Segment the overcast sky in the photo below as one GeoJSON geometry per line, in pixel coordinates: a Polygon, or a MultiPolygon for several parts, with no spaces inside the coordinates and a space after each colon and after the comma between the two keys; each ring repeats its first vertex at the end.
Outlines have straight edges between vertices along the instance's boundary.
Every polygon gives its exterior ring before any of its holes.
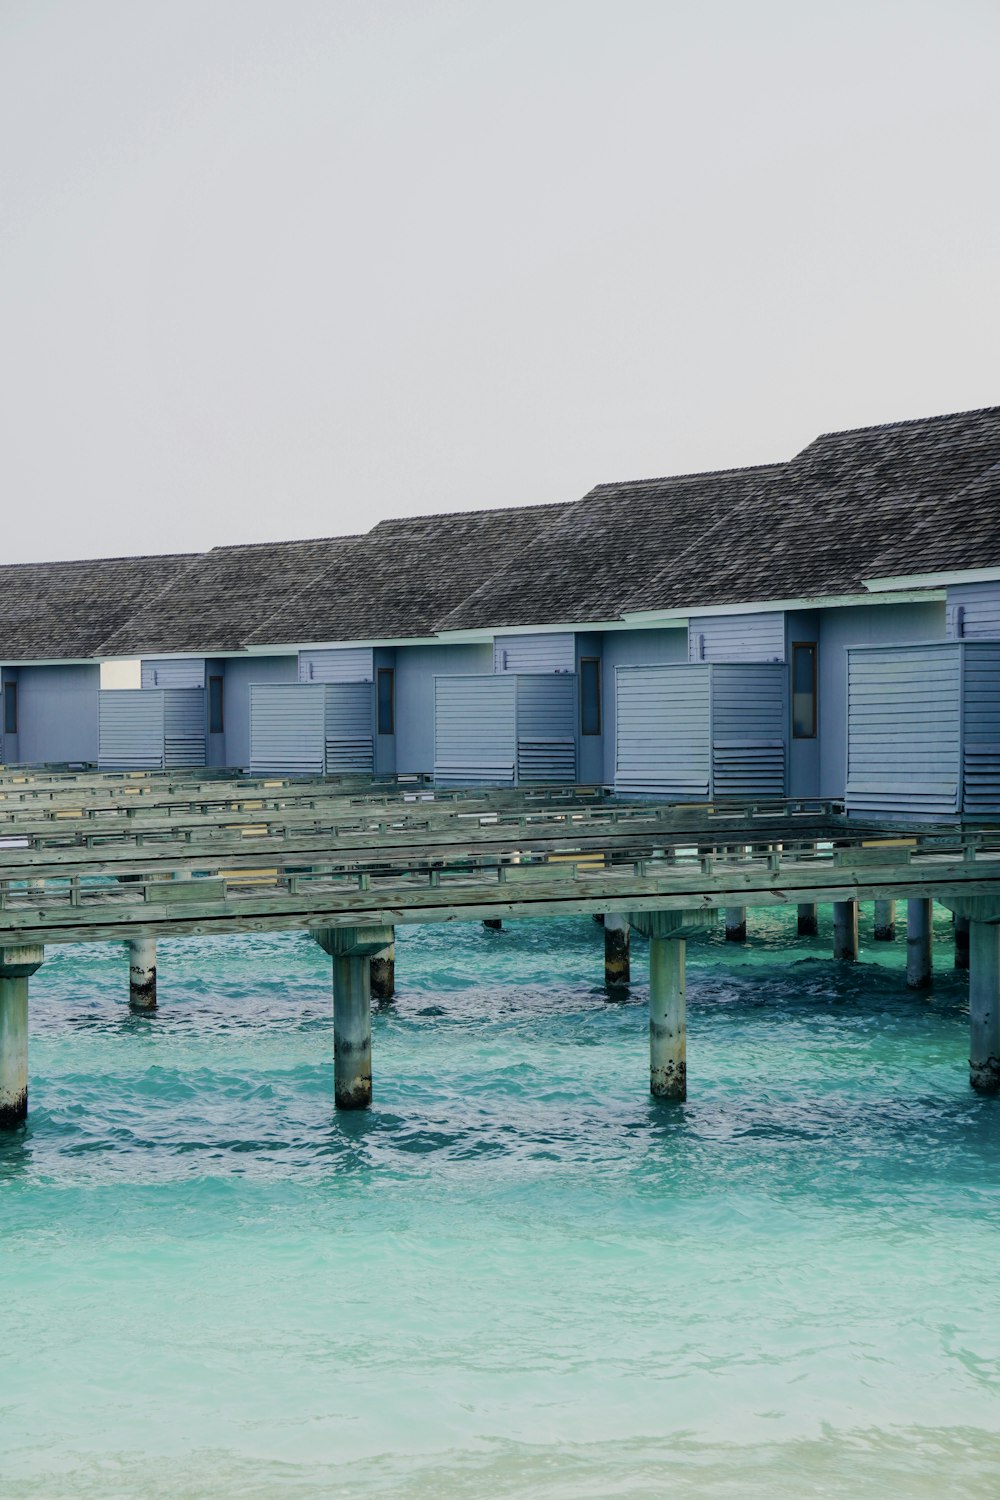
{"type": "Polygon", "coordinates": [[[0,561],[198,549],[222,542],[327,535],[364,529],[386,515],[573,499],[599,481],[739,465],[789,456],[821,431],[1000,402],[1000,2],[987,0],[364,0],[0,0],[0,561]]]}

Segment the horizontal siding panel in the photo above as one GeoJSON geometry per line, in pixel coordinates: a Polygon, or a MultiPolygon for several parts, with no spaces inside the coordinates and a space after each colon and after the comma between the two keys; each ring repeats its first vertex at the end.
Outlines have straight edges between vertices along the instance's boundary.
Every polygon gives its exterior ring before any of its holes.
{"type": "Polygon", "coordinates": [[[179,659],[145,660],[141,662],[141,685],[143,689],[164,688],[193,689],[206,687],[206,665],[204,657],[179,659]]]}
{"type": "Polygon", "coordinates": [[[575,673],[575,633],[570,632],[496,636],[494,640],[494,673],[575,673]]]}
{"type": "Polygon", "coordinates": [[[304,683],[372,682],[374,678],[373,648],[355,647],[342,647],[301,651],[298,655],[298,680],[304,683]]]}
{"type": "Polygon", "coordinates": [[[323,684],[253,684],[250,688],[250,766],[252,774],[296,774],[320,776],[324,773],[326,754],[325,718],[326,693],[323,684]]]}
{"type": "Polygon", "coordinates": [[[711,775],[711,729],[710,668],[698,664],[616,668],[616,745],[615,790],[626,795],[654,795],[674,800],[703,800],[709,796],[711,775]]]}
{"type": "Polygon", "coordinates": [[[435,680],[434,773],[436,781],[451,785],[514,785],[516,773],[516,680],[514,676],[474,675],[439,676],[435,680]]]}
{"type": "Polygon", "coordinates": [[[785,617],[783,611],[753,614],[721,616],[692,617],[689,622],[688,642],[690,662],[783,662],[785,658],[785,617]]]}
{"type": "Polygon", "coordinates": [[[959,767],[961,752],[961,647],[899,646],[848,650],[848,771],[846,801],[849,810],[870,815],[912,814],[929,817],[947,816],[958,810],[961,793],[959,767]]]}

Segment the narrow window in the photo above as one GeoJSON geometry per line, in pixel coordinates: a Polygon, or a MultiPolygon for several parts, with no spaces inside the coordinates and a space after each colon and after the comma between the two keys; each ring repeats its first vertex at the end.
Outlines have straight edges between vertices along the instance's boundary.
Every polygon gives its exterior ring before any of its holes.
{"type": "Polygon", "coordinates": [[[224,679],[222,675],[210,675],[208,681],[209,711],[209,733],[214,734],[222,734],[224,730],[224,679]]]}
{"type": "Polygon", "coordinates": [[[394,668],[377,668],[377,734],[382,735],[394,735],[394,668]]]}
{"type": "Polygon", "coordinates": [[[602,726],[601,715],[601,684],[600,659],[596,657],[581,657],[580,662],[580,687],[581,731],[582,735],[600,735],[602,726]]]}
{"type": "Polygon", "coordinates": [[[794,738],[815,738],[817,731],[817,647],[815,643],[792,643],[792,730],[794,738]]]}
{"type": "Polygon", "coordinates": [[[3,687],[3,717],[4,733],[13,735],[18,733],[17,681],[6,681],[3,687]]]}

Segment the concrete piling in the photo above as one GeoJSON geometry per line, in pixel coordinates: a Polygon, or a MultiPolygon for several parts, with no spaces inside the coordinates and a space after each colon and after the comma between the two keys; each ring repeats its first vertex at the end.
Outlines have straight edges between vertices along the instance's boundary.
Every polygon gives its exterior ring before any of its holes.
{"type": "Polygon", "coordinates": [[[876,941],[893,941],[895,937],[895,900],[876,900],[874,904],[874,927],[873,936],[876,941]]]}
{"type": "Polygon", "coordinates": [[[393,999],[395,992],[395,945],[393,941],[384,949],[370,958],[370,991],[372,998],[378,1001],[387,1001],[393,999]]]}
{"type": "Polygon", "coordinates": [[[747,934],[747,907],[725,907],[725,938],[727,942],[745,943],[747,934]]]}
{"type": "Polygon", "coordinates": [[[859,950],[858,937],[858,906],[856,901],[842,901],[833,903],[834,927],[833,955],[836,960],[852,962],[857,959],[859,950]]]}
{"type": "Polygon", "coordinates": [[[36,972],[44,957],[44,948],[34,945],[0,949],[0,1129],[15,1128],[27,1119],[28,1101],[28,996],[30,976],[36,972]]]}
{"type": "Polygon", "coordinates": [[[334,1025],[334,1066],[335,1104],[338,1109],[353,1110],[368,1108],[372,1094],[370,960],[364,955],[349,954],[333,956],[334,1025]]]}
{"type": "Polygon", "coordinates": [[[954,919],[954,966],[956,970],[968,970],[970,966],[970,924],[968,918],[956,915],[954,919]]]}
{"type": "Polygon", "coordinates": [[[630,925],[627,916],[620,913],[608,913],[604,920],[605,986],[609,991],[627,987],[630,982],[630,925]]]}
{"type": "Polygon", "coordinates": [[[155,938],[132,939],[126,944],[129,960],[129,1007],[136,1011],[150,1011],[157,1007],[157,943],[155,938]]]}
{"type": "Polygon", "coordinates": [[[970,978],[969,983],[970,1019],[970,1082],[973,1089],[984,1094],[1000,1093],[1000,925],[974,920],[969,925],[970,978]]]}
{"type": "Polygon", "coordinates": [[[815,936],[818,932],[818,906],[814,903],[799,903],[797,909],[797,935],[802,936],[815,936]]]}
{"type": "Polygon", "coordinates": [[[650,1093],[659,1098],[683,1101],[687,1098],[686,1068],[686,944],[683,938],[650,937],[650,1093]]]}
{"type": "Polygon", "coordinates": [[[359,1110],[370,1106],[372,1093],[371,1032],[371,959],[385,951],[393,943],[394,929],[388,926],[373,925],[362,927],[327,928],[313,931],[314,938],[332,958],[334,1026],[334,1090],[336,1108],[344,1110],[359,1110]]]}
{"type": "Polygon", "coordinates": [[[924,989],[930,986],[932,981],[932,900],[920,898],[907,900],[907,933],[906,980],[907,986],[912,989],[924,989]]]}

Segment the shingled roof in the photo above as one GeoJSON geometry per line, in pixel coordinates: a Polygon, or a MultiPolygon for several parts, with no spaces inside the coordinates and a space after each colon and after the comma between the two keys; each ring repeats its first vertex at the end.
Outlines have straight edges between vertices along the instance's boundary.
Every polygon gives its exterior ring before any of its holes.
{"type": "Polygon", "coordinates": [[[518,553],[505,568],[488,573],[479,587],[437,623],[438,630],[448,630],[616,620],[644,577],[670,566],[672,558],[723,516],[742,506],[781,471],[779,465],[598,485],[577,503],[563,508],[538,534],[529,553],[518,553]]]}
{"type": "Polygon", "coordinates": [[[527,562],[543,529],[572,507],[556,504],[414,517],[382,521],[262,625],[244,637],[247,645],[405,639],[432,635],[440,622],[488,576],[516,558],[527,562]]]}
{"type": "Polygon", "coordinates": [[[127,656],[195,650],[200,654],[239,650],[250,633],[276,613],[288,599],[324,573],[337,558],[348,552],[358,538],[351,536],[312,540],[217,547],[196,557],[163,593],[149,599],[100,645],[102,656],[127,656]]]}
{"type": "Polygon", "coordinates": [[[861,594],[866,579],[1000,565],[1000,488],[995,467],[1000,463],[1000,406],[973,411],[829,434],[817,438],[768,483],[748,492],[740,505],[719,518],[656,574],[638,582],[626,605],[627,612],[861,594]]]}
{"type": "Polygon", "coordinates": [[[9,663],[48,660],[87,660],[98,656],[101,641],[144,602],[157,596],[190,566],[197,554],[171,554],[167,555],[60,562],[0,565],[0,659],[9,663]]]}

